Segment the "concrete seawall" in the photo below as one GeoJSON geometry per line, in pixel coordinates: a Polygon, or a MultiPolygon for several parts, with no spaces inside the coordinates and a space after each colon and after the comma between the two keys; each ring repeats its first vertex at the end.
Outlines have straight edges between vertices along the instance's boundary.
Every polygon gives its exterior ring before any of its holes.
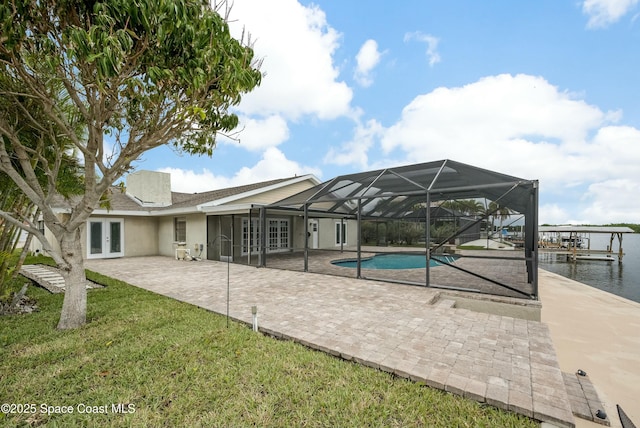
{"type": "MultiPolygon", "coordinates": [[[[556,349],[561,370],[565,372],[574,372],[579,369],[584,370],[589,376],[605,405],[607,413],[613,426],[620,426],[615,404],[619,404],[636,424],[640,423],[640,303],[629,300],[544,270],[539,270],[539,289],[542,306],[542,321],[548,325],[556,349]]],[[[594,427],[601,425],[576,419],[577,426],[594,427]]]]}

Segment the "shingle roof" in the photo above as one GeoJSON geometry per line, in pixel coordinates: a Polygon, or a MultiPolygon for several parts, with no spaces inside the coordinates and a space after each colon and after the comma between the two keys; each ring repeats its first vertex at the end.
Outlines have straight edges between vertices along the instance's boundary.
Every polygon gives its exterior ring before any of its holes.
{"type": "Polygon", "coordinates": [[[210,191],[199,193],[195,193],[191,194],[187,193],[172,192],[172,205],[165,208],[180,208],[189,206],[193,206],[230,197],[277,184],[291,180],[293,177],[278,179],[257,183],[210,191]]]}
{"type": "MultiPolygon", "coordinates": [[[[110,192],[109,201],[109,211],[159,211],[171,209],[194,207],[204,203],[215,201],[278,184],[291,180],[296,177],[289,177],[244,185],[198,193],[191,193],[171,192],[172,196],[172,204],[164,207],[153,207],[143,206],[130,196],[125,193],[120,187],[112,187],[110,192]]],[[[56,208],[69,209],[80,201],[81,196],[74,196],[68,199],[58,196],[53,201],[51,205],[56,208]]],[[[97,205],[96,209],[102,208],[97,205]]]]}

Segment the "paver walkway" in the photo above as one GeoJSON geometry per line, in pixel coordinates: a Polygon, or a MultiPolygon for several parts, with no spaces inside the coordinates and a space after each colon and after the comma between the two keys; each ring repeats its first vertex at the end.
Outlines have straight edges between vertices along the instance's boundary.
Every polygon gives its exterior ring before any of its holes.
{"type": "MultiPolygon", "coordinates": [[[[257,306],[260,330],[280,337],[292,339],[310,347],[405,377],[479,401],[562,426],[574,426],[573,416],[554,348],[547,326],[543,323],[452,308],[449,302],[439,300],[440,292],[434,289],[314,274],[230,264],[230,316],[251,324],[251,306],[257,306]]],[[[107,260],[86,260],[87,268],[143,288],[223,314],[226,310],[227,280],[227,263],[179,261],[166,257],[141,257],[107,260]]]]}

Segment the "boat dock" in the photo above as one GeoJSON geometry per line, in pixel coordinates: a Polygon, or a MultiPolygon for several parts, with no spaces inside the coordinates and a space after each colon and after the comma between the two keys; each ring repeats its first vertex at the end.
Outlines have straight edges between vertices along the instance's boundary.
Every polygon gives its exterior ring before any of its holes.
{"type": "Polygon", "coordinates": [[[623,262],[624,253],[622,243],[624,233],[633,233],[633,230],[627,227],[594,226],[540,226],[538,229],[539,234],[538,247],[540,253],[549,253],[566,255],[568,260],[574,261],[581,260],[589,260],[610,262],[615,260],[619,263],[623,262]],[[604,249],[597,249],[591,248],[591,234],[610,234],[609,245],[604,249]]]}

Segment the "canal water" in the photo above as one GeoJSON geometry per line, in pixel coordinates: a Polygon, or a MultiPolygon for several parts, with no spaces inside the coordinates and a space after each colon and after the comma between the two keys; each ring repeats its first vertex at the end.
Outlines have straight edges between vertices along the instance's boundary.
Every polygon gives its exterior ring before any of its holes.
{"type": "MultiPolygon", "coordinates": [[[[617,264],[617,257],[614,262],[577,260],[575,263],[567,260],[566,256],[540,253],[539,260],[539,267],[546,270],[634,301],[640,302],[640,234],[624,234],[622,244],[624,255],[622,264],[617,264]]],[[[609,244],[610,234],[591,234],[591,249],[605,249],[609,244]]],[[[617,238],[614,238],[613,251],[617,251],[618,245],[617,238]]]]}

